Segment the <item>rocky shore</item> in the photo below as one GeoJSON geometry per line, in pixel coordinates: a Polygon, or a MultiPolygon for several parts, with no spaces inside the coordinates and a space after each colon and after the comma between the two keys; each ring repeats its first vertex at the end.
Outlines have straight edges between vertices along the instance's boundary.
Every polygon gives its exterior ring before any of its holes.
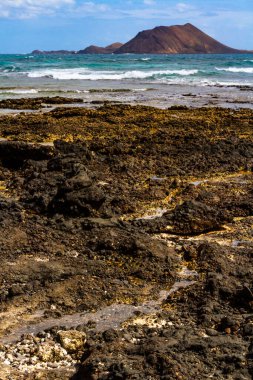
{"type": "MultiPolygon", "coordinates": [[[[0,250],[1,254],[0,299],[0,380],[74,379],[79,380],[142,379],[202,380],[206,379],[249,380],[253,374],[253,157],[253,111],[248,109],[199,108],[175,107],[164,110],[144,106],[116,105],[105,104],[96,109],[63,106],[44,112],[0,115],[0,250]]],[[[48,103],[45,98],[38,101],[24,101],[24,108],[39,108],[48,103]]],[[[7,107],[15,109],[15,101],[10,100],[7,107]]],[[[23,106],[20,100],[17,109],[23,106]]]]}

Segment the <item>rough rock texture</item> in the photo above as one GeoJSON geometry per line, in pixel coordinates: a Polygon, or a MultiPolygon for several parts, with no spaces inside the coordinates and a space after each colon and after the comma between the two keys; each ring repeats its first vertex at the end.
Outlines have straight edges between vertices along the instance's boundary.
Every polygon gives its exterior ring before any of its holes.
{"type": "Polygon", "coordinates": [[[242,53],[244,51],[237,50],[224,45],[217,41],[189,23],[184,25],[166,26],[160,26],[153,29],[140,32],[131,40],[118,49],[115,53],[132,53],[141,54],[145,53],[150,54],[201,54],[207,53],[218,54],[242,53]]]}
{"type": "Polygon", "coordinates": [[[70,98],[57,96],[55,97],[38,97],[30,99],[25,98],[13,99],[5,99],[0,101],[0,108],[13,109],[20,110],[27,109],[34,110],[38,110],[42,108],[43,107],[49,107],[53,105],[65,104],[82,103],[83,103],[83,99],[77,98],[70,98]]]}
{"type": "Polygon", "coordinates": [[[165,213],[163,219],[164,217],[166,225],[171,224],[174,226],[170,229],[170,233],[189,234],[198,234],[214,230],[218,230],[225,222],[232,221],[231,216],[227,213],[223,211],[217,210],[203,203],[199,202],[195,200],[194,201],[190,200],[185,202],[181,205],[176,206],[176,208],[171,212],[165,213]]]}
{"type": "Polygon", "coordinates": [[[0,282],[0,378],[4,380],[73,379],[83,380],[140,379],[202,380],[211,376],[219,380],[251,380],[253,372],[253,234],[253,190],[252,171],[253,165],[252,110],[198,109],[160,109],[119,105],[102,107],[96,110],[73,108],[60,108],[44,113],[0,116],[0,136],[11,141],[0,141],[0,251],[1,255],[0,282]]]}
{"type": "Polygon", "coordinates": [[[84,332],[76,331],[77,330],[64,331],[60,330],[59,332],[58,330],[58,335],[60,343],[65,350],[66,348],[66,351],[71,353],[76,352],[83,350],[85,342],[86,342],[86,335],[84,332]]]}

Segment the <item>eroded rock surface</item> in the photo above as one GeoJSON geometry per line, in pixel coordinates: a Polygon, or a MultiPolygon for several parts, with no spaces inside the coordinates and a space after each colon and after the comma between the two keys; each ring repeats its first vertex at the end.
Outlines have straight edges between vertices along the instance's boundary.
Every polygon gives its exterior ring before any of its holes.
{"type": "Polygon", "coordinates": [[[0,304],[1,359],[0,379],[107,379],[202,379],[212,376],[217,379],[252,379],[253,334],[252,209],[253,200],[252,167],[253,159],[252,110],[179,109],[157,110],[153,108],[124,106],[103,106],[97,110],[70,108],[54,110],[46,114],[7,116],[0,117],[0,136],[21,142],[0,142],[0,247],[1,257],[0,304]],[[131,317],[120,326],[97,330],[95,320],[82,322],[82,316],[104,310],[110,305],[133,305],[131,317]],[[140,308],[150,301],[157,305],[152,308],[140,308]],[[167,291],[167,298],[159,301],[160,293],[167,291]],[[34,144],[47,142],[54,140],[49,146],[34,144]],[[68,325],[60,324],[68,316],[68,325]],[[32,327],[35,334],[26,333],[32,327]]]}

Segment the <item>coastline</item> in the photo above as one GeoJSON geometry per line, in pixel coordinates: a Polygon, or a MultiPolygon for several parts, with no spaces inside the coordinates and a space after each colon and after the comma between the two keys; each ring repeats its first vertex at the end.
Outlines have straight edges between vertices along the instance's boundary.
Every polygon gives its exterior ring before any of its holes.
{"type": "Polygon", "coordinates": [[[219,106],[231,108],[252,108],[253,83],[252,79],[253,67],[253,54],[227,55],[167,55],[163,56],[157,55],[104,55],[67,56],[62,55],[50,56],[25,55],[21,56],[0,56],[0,75],[1,79],[0,100],[9,98],[61,96],[82,98],[84,103],[89,107],[95,101],[119,101],[124,103],[148,105],[163,108],[178,105],[183,105],[195,107],[206,106],[219,106]]]}
{"type": "Polygon", "coordinates": [[[12,89],[13,93],[4,93],[0,94],[0,114],[8,113],[12,109],[28,111],[29,110],[46,111],[51,109],[56,106],[68,106],[75,102],[77,106],[88,108],[97,107],[104,103],[120,103],[124,104],[149,106],[164,109],[174,106],[184,106],[193,108],[206,107],[218,107],[236,109],[244,108],[253,109],[253,89],[250,85],[238,86],[233,85],[229,86],[224,86],[220,85],[214,86],[173,85],[161,84],[158,87],[157,84],[151,85],[147,83],[137,84],[131,87],[127,84],[111,83],[109,88],[107,84],[101,87],[101,83],[98,87],[89,87],[82,91],[81,90],[75,91],[71,88],[67,90],[37,90],[31,95],[31,88],[16,89],[12,89]],[[37,108],[28,104],[40,99],[44,106],[38,102],[37,108]],[[20,100],[21,106],[17,106],[20,100]],[[57,104],[57,97],[60,101],[57,104]]]}
{"type": "MultiPolygon", "coordinates": [[[[211,376],[220,380],[234,378],[251,379],[252,373],[253,300],[252,265],[252,230],[253,216],[252,181],[253,161],[252,110],[248,108],[230,109],[215,106],[190,108],[181,103],[158,108],[145,105],[115,104],[72,105],[57,104],[55,109],[48,108],[44,98],[36,113],[5,114],[0,116],[0,218],[2,262],[0,341],[1,379],[60,379],[103,379],[118,378],[161,379],[203,379],[211,376]],[[96,317],[100,319],[105,328],[99,329],[96,317]],[[8,339],[17,336],[18,342],[8,339]],[[128,308],[118,309],[123,304],[128,308]]],[[[24,100],[25,107],[30,107],[29,100],[24,100]]],[[[191,95],[184,98],[191,104],[191,95]]],[[[196,98],[196,105],[203,105],[196,98]]]]}

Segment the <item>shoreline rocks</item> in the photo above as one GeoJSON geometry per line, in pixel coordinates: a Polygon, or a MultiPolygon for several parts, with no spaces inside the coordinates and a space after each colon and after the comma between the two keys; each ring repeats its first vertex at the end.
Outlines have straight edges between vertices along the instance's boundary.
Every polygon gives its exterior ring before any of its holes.
{"type": "Polygon", "coordinates": [[[108,380],[114,378],[165,379],[194,378],[200,380],[211,375],[219,380],[240,379],[252,379],[252,294],[253,290],[252,253],[252,163],[253,151],[252,128],[252,110],[239,110],[233,113],[224,109],[185,109],[161,110],[138,106],[107,105],[94,110],[71,108],[57,109],[41,115],[0,116],[0,136],[28,142],[0,142],[0,250],[1,254],[0,309],[1,313],[0,330],[3,338],[26,326],[34,327],[44,323],[51,323],[49,331],[45,326],[32,335],[24,335],[18,342],[1,344],[0,351],[1,364],[0,378],[18,380],[59,379],[86,379],[108,380]],[[119,326],[98,331],[91,320],[82,324],[54,326],[66,316],[85,315],[103,310],[111,305],[131,306],[148,305],[145,314],[139,309],[119,326]],[[48,147],[35,144],[51,140],[55,143],[48,147]],[[159,302],[161,291],[167,296],[159,302]],[[152,306],[161,303],[157,310],[152,306]]]}

